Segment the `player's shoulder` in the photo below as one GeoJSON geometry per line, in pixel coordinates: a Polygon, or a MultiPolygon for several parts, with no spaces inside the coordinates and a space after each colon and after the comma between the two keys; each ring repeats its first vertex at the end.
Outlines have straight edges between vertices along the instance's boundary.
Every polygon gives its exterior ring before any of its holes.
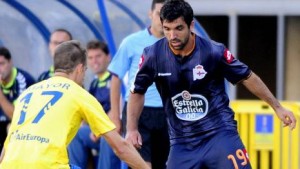
{"type": "Polygon", "coordinates": [[[214,48],[214,47],[218,48],[220,47],[224,47],[224,44],[211,39],[206,37],[202,37],[201,35],[196,35],[196,41],[201,42],[198,44],[207,45],[210,47],[214,48]]]}
{"type": "Polygon", "coordinates": [[[20,68],[16,67],[17,71],[17,73],[21,75],[21,76],[25,78],[26,81],[30,81],[32,83],[36,82],[35,81],[34,77],[28,72],[20,68]]]}
{"type": "Polygon", "coordinates": [[[166,37],[162,38],[157,41],[151,45],[150,45],[146,47],[145,48],[146,51],[154,50],[159,51],[163,48],[165,48],[167,44],[168,47],[168,42],[166,38],[164,38],[166,37]]]}
{"type": "Polygon", "coordinates": [[[226,46],[222,43],[216,41],[209,38],[204,37],[197,35],[196,36],[196,40],[198,43],[196,44],[200,45],[200,49],[205,49],[211,52],[212,54],[221,53],[224,51],[225,47],[226,46]]]}
{"type": "Polygon", "coordinates": [[[166,38],[162,38],[153,44],[144,48],[143,56],[149,60],[152,60],[154,62],[163,62],[168,58],[166,57],[161,57],[164,56],[169,52],[168,47],[168,40],[166,38]]]}
{"type": "Polygon", "coordinates": [[[16,68],[18,72],[19,73],[23,74],[23,75],[32,77],[32,75],[28,72],[18,67],[16,67],[16,68]]]}
{"type": "Polygon", "coordinates": [[[225,47],[223,43],[217,42],[213,40],[211,40],[212,47],[215,48],[224,48],[225,47]]]}

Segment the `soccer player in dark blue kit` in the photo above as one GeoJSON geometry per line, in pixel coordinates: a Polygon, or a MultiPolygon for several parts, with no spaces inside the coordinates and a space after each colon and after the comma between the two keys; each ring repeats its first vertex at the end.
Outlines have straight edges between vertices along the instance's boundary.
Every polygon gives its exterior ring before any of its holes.
{"type": "Polygon", "coordinates": [[[234,113],[229,106],[229,98],[225,91],[224,78],[233,84],[241,83],[250,91],[258,97],[268,103],[274,110],[276,114],[285,126],[289,126],[292,130],[296,124],[296,120],[292,112],[282,107],[263,82],[249,67],[235,58],[224,45],[195,35],[192,31],[194,27],[193,16],[193,11],[190,5],[186,2],[182,0],[172,0],[165,3],[161,10],[160,16],[165,37],[157,42],[153,45],[144,49],[141,66],[136,76],[134,84],[131,87],[131,95],[128,103],[127,130],[126,138],[136,147],[140,148],[141,138],[137,126],[139,117],[143,106],[144,94],[149,87],[154,81],[161,96],[168,119],[170,141],[171,147],[167,165],[167,169],[251,169],[247,153],[237,131],[237,124],[234,118],[234,113]]]}

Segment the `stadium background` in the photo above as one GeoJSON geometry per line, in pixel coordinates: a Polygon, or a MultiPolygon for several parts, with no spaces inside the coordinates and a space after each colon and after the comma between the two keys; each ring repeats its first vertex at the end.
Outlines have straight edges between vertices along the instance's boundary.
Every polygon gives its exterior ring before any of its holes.
{"type": "MultiPolygon", "coordinates": [[[[299,108],[300,92],[299,88],[300,78],[299,74],[300,68],[300,1],[294,0],[187,0],[192,5],[197,23],[196,32],[202,35],[223,43],[228,47],[234,55],[247,64],[263,79],[279,100],[291,102],[299,118],[299,108]]],[[[0,44],[9,48],[12,54],[14,64],[30,72],[35,78],[52,64],[48,49],[49,33],[57,28],[64,28],[70,31],[75,39],[80,40],[84,45],[90,40],[95,38],[106,41],[109,45],[111,52],[115,52],[122,39],[129,34],[142,29],[150,23],[147,15],[151,2],[151,0],[26,0],[0,0],[0,44]]],[[[229,85],[228,93],[233,101],[258,99],[241,86],[236,87],[229,85]]],[[[264,108],[263,103],[259,102],[253,105],[251,101],[246,104],[242,101],[243,109],[249,105],[259,107],[250,113],[259,114],[264,112],[267,119],[270,112],[264,108]]],[[[253,167],[263,169],[279,167],[283,169],[300,168],[298,164],[282,165],[286,162],[281,162],[279,166],[269,165],[260,165],[253,167]]],[[[288,144],[289,151],[293,149],[295,144],[299,144],[299,128],[292,134],[288,133],[287,137],[294,137],[294,133],[298,131],[296,142],[291,140],[287,143],[281,140],[279,145],[288,144]]],[[[271,114],[272,128],[271,135],[264,135],[273,139],[278,136],[274,131],[276,121],[271,114]]],[[[253,127],[262,126],[258,121],[251,122],[250,116],[245,118],[253,127]]],[[[298,145],[296,153],[290,152],[300,162],[299,147],[298,145]]],[[[266,160],[275,161],[272,155],[274,148],[268,149],[270,157],[266,160]]],[[[92,73],[88,71],[86,81],[87,85],[92,77],[92,73]]],[[[256,137],[255,132],[244,137],[250,141],[252,137],[256,137]]],[[[232,106],[239,111],[240,107],[232,106]]],[[[258,114],[253,118],[258,120],[258,114]]],[[[259,159],[262,155],[258,153],[259,159]]],[[[239,118],[244,115],[238,115],[239,118]]]]}

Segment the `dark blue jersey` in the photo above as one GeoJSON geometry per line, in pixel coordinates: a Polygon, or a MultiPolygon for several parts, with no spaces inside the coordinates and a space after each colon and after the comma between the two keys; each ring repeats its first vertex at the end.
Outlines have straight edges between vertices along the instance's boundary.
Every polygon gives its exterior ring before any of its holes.
{"type": "Polygon", "coordinates": [[[96,77],[91,83],[89,90],[89,93],[95,97],[101,104],[105,112],[108,113],[108,112],[111,108],[110,101],[110,85],[111,77],[112,77],[110,73],[108,72],[107,72],[102,76],[104,77],[100,78],[96,77]]]}
{"type": "Polygon", "coordinates": [[[172,144],[182,142],[190,142],[212,134],[219,130],[236,128],[236,123],[233,112],[229,106],[229,99],[225,89],[224,78],[234,84],[250,76],[251,70],[244,64],[233,57],[223,44],[214,42],[195,35],[195,46],[192,52],[188,56],[184,57],[175,55],[170,48],[166,37],[160,40],[152,46],[145,48],[142,58],[144,61],[136,77],[134,85],[132,87],[133,92],[144,94],[149,86],[155,82],[162,99],[165,111],[168,117],[170,139],[172,144]]]}
{"type": "MultiPolygon", "coordinates": [[[[35,81],[33,77],[30,74],[23,70],[14,67],[12,71],[12,75],[13,77],[10,82],[6,85],[5,86],[1,85],[1,89],[3,93],[9,102],[14,103],[14,102],[23,91],[30,86],[35,83],[35,81]]],[[[10,121],[9,119],[0,107],[0,121],[10,121]]]]}

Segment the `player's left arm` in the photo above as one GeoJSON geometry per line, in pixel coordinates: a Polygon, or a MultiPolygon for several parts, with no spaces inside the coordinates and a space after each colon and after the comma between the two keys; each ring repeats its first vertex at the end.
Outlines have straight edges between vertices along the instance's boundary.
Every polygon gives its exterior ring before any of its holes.
{"type": "Polygon", "coordinates": [[[274,110],[276,114],[279,118],[284,124],[284,126],[288,126],[291,128],[289,129],[294,129],[296,125],[296,119],[293,113],[290,111],[284,108],[274,96],[270,91],[263,81],[253,72],[252,72],[246,80],[242,81],[242,84],[252,93],[269,104],[274,110]]]}

